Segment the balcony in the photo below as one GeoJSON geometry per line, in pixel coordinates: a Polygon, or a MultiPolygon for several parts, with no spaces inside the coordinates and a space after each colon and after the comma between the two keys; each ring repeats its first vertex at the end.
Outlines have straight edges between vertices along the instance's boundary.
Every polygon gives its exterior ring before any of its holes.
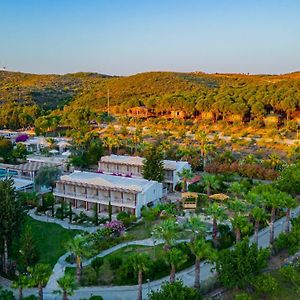
{"type": "Polygon", "coordinates": [[[111,201],[111,204],[117,206],[124,206],[132,208],[136,207],[135,206],[135,201],[128,198],[126,199],[119,198],[115,198],[111,199],[111,198],[107,196],[95,195],[89,195],[78,193],[64,192],[57,189],[54,189],[54,190],[53,194],[56,196],[65,198],[69,198],[84,201],[108,205],[109,201],[111,201]]]}

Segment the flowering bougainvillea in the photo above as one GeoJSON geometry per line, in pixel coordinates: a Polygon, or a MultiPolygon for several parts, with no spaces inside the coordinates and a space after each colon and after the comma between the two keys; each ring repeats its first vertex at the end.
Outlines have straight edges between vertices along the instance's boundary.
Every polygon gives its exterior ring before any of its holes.
{"type": "Polygon", "coordinates": [[[21,142],[25,142],[29,138],[27,134],[23,134],[16,137],[16,143],[21,142]]]}
{"type": "Polygon", "coordinates": [[[106,229],[107,228],[108,228],[112,230],[114,234],[118,234],[118,235],[125,231],[125,227],[122,221],[116,220],[112,220],[114,221],[108,222],[104,225],[106,229]]]}

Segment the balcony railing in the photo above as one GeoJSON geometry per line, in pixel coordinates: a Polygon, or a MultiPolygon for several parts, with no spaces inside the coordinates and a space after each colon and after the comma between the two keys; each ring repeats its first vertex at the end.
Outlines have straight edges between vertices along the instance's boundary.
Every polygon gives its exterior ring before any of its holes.
{"type": "Polygon", "coordinates": [[[110,200],[112,204],[123,204],[133,206],[135,206],[135,202],[134,199],[124,198],[111,198],[107,196],[93,195],[84,194],[80,193],[64,192],[58,189],[54,189],[54,194],[56,194],[61,197],[72,197],[72,198],[85,201],[86,200],[91,200],[96,201],[103,202],[106,204],[108,204],[110,200]]]}

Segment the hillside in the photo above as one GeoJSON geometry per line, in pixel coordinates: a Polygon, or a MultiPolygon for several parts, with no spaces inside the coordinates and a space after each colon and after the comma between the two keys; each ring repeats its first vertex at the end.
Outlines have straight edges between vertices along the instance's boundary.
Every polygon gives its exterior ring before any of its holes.
{"type": "Polygon", "coordinates": [[[109,89],[111,110],[117,113],[124,113],[128,108],[143,105],[158,113],[163,113],[173,110],[181,110],[191,117],[202,111],[212,111],[217,118],[223,118],[230,114],[238,114],[254,118],[258,118],[272,112],[290,116],[300,108],[300,72],[278,75],[215,74],[208,74],[199,72],[189,73],[163,72],[149,72],[123,77],[116,77],[93,73],[80,73],[61,75],[41,75],[2,71],[0,75],[0,104],[2,108],[0,116],[2,118],[0,126],[10,126],[8,118],[13,115],[18,119],[19,114],[27,110],[24,120],[12,120],[16,127],[32,123],[32,121],[46,110],[60,109],[65,107],[64,111],[73,111],[79,109],[87,108],[95,112],[106,110],[107,102],[107,94],[109,89]]]}

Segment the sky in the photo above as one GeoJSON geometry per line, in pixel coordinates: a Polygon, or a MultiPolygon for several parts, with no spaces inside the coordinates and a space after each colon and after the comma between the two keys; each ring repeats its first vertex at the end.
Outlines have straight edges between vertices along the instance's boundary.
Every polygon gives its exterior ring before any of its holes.
{"type": "Polygon", "coordinates": [[[85,71],[114,75],[126,75],[149,71],[170,71],[187,72],[202,71],[210,73],[220,72],[249,73],[286,73],[300,70],[300,0],[127,0],[0,0],[0,67],[6,66],[7,70],[35,73],[56,73],[60,74],[85,71]]]}

